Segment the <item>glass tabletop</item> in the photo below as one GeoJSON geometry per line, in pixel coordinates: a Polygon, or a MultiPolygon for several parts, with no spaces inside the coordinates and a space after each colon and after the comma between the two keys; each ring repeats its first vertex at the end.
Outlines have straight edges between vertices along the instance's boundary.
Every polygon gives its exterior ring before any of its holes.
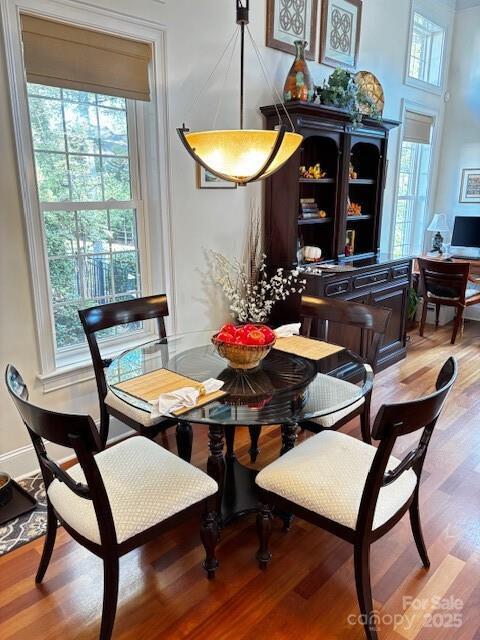
{"type": "Polygon", "coordinates": [[[256,370],[239,370],[230,368],[226,360],[219,356],[211,341],[214,330],[182,334],[147,343],[126,351],[113,359],[106,372],[107,384],[111,392],[135,408],[146,411],[152,411],[149,403],[119,389],[115,385],[141,375],[163,368],[202,382],[209,378],[216,378],[224,381],[223,391],[227,394],[221,398],[183,413],[179,419],[196,423],[228,425],[248,425],[289,424],[324,416],[347,408],[363,397],[372,388],[373,376],[371,368],[357,355],[346,349],[317,361],[311,360],[273,348],[256,370]]]}

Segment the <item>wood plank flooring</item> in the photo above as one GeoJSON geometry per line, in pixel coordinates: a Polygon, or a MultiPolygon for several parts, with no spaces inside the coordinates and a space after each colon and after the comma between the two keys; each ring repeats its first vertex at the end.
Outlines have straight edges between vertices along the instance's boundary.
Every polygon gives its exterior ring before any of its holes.
{"type": "MultiPolygon", "coordinates": [[[[201,568],[202,554],[196,521],[189,522],[121,560],[120,600],[114,632],[115,640],[228,639],[288,640],[292,639],[363,640],[362,627],[356,623],[358,614],[353,574],[352,547],[298,519],[288,534],[282,533],[277,522],[271,540],[273,559],[266,573],[259,570],[254,560],[257,543],[253,516],[237,522],[225,531],[217,553],[221,564],[215,580],[208,583],[201,568]]],[[[480,323],[466,323],[464,339],[452,348],[449,342],[451,327],[434,332],[429,326],[423,339],[413,333],[408,358],[376,376],[373,404],[374,412],[384,402],[413,398],[431,389],[441,364],[452,353],[459,358],[460,376],[432,440],[426,462],[421,495],[421,507],[426,541],[432,563],[430,571],[423,570],[410,531],[408,518],[404,518],[396,528],[372,547],[373,594],[380,621],[378,630],[381,640],[480,640],[480,323]],[[435,595],[445,600],[436,604],[435,595]]],[[[102,591],[102,562],[79,546],[61,528],[46,580],[37,588],[33,580],[43,545],[40,539],[0,558],[0,640],[92,640],[98,637],[102,591]]],[[[258,467],[279,455],[279,429],[263,429],[258,467]]],[[[196,426],[193,462],[203,467],[206,457],[206,431],[196,426]]],[[[246,430],[238,429],[237,454],[246,460],[248,446],[246,430]]],[[[358,437],[359,427],[355,421],[342,429],[358,437]]],[[[411,442],[406,440],[396,454],[408,451],[411,442]]],[[[171,433],[164,444],[175,447],[171,433]]]]}

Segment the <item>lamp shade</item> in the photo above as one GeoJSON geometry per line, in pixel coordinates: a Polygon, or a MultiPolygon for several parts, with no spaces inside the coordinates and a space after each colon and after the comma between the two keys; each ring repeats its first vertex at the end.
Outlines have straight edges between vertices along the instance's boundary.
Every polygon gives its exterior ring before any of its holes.
{"type": "Polygon", "coordinates": [[[432,220],[427,228],[428,231],[437,232],[449,232],[449,227],[446,218],[446,214],[435,214],[432,220]]]}
{"type": "Polygon", "coordinates": [[[184,144],[191,155],[210,172],[225,180],[243,184],[256,180],[265,178],[279,169],[295,152],[304,138],[299,134],[285,131],[267,130],[250,130],[246,129],[232,130],[220,130],[188,132],[179,128],[178,132],[184,144]]]}

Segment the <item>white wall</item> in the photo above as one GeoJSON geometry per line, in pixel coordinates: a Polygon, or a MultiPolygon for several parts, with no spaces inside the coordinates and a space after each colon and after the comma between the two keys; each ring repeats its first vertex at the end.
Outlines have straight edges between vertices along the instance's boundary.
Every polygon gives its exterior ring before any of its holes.
{"type": "Polygon", "coordinates": [[[438,185],[436,201],[436,209],[447,214],[451,224],[455,215],[480,215],[480,204],[464,204],[459,202],[459,198],[462,168],[480,168],[480,66],[478,62],[480,58],[480,5],[460,11],[456,13],[451,66],[448,87],[450,98],[446,108],[445,123],[441,156],[440,173],[441,179],[438,185]]]}
{"type": "MultiPolygon", "coordinates": [[[[155,0],[95,0],[84,4],[98,6],[164,24],[167,28],[167,58],[172,202],[170,214],[172,222],[176,304],[180,331],[217,326],[224,312],[222,306],[209,304],[205,279],[206,267],[204,249],[211,247],[227,253],[239,252],[242,246],[251,203],[261,201],[261,185],[257,184],[235,190],[196,190],[193,163],[180,145],[174,128],[184,121],[193,128],[211,126],[213,114],[220,91],[224,91],[224,117],[219,120],[218,126],[237,126],[233,116],[236,112],[238,75],[235,68],[226,88],[219,81],[203,96],[197,97],[200,89],[234,27],[234,0],[169,0],[165,3],[155,0]]],[[[0,47],[0,194],[0,285],[2,304],[0,310],[0,366],[13,361],[23,374],[35,401],[59,410],[99,413],[93,380],[43,395],[37,382],[38,360],[35,336],[32,297],[21,200],[19,190],[3,47],[0,47]]],[[[372,70],[382,82],[386,95],[385,117],[399,119],[403,98],[437,109],[442,114],[444,104],[441,96],[427,93],[403,84],[410,12],[410,0],[365,0],[358,68],[372,70]]],[[[30,450],[28,438],[4,389],[0,382],[0,467],[16,475],[27,472],[36,464],[30,450]]],[[[292,60],[291,56],[265,47],[265,1],[251,2],[251,29],[264,57],[273,81],[280,91],[292,60]]],[[[247,127],[263,127],[257,107],[272,101],[251,49],[247,47],[247,127]]],[[[389,150],[389,169],[386,187],[382,247],[388,249],[399,133],[393,130],[389,150]]],[[[318,84],[334,69],[310,62],[314,78],[318,84]]],[[[451,18],[448,0],[436,0],[448,22],[451,18]]]]}
{"type": "MultiPolygon", "coordinates": [[[[479,4],[456,12],[451,64],[448,88],[451,96],[446,108],[445,121],[436,203],[436,210],[447,214],[451,230],[455,215],[471,215],[480,216],[480,204],[459,203],[459,198],[462,172],[462,168],[480,168],[480,68],[478,62],[480,58],[480,8],[479,4]]],[[[480,320],[480,309],[474,306],[465,313],[467,318],[480,320]]]]}

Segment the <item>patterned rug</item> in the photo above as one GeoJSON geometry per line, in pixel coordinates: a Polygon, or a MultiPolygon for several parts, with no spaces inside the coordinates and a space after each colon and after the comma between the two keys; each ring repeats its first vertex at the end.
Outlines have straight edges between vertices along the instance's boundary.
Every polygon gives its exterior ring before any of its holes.
{"type": "Polygon", "coordinates": [[[45,534],[47,518],[46,513],[46,499],[45,490],[41,473],[17,482],[38,501],[35,509],[0,526],[0,556],[1,556],[45,534]]]}

